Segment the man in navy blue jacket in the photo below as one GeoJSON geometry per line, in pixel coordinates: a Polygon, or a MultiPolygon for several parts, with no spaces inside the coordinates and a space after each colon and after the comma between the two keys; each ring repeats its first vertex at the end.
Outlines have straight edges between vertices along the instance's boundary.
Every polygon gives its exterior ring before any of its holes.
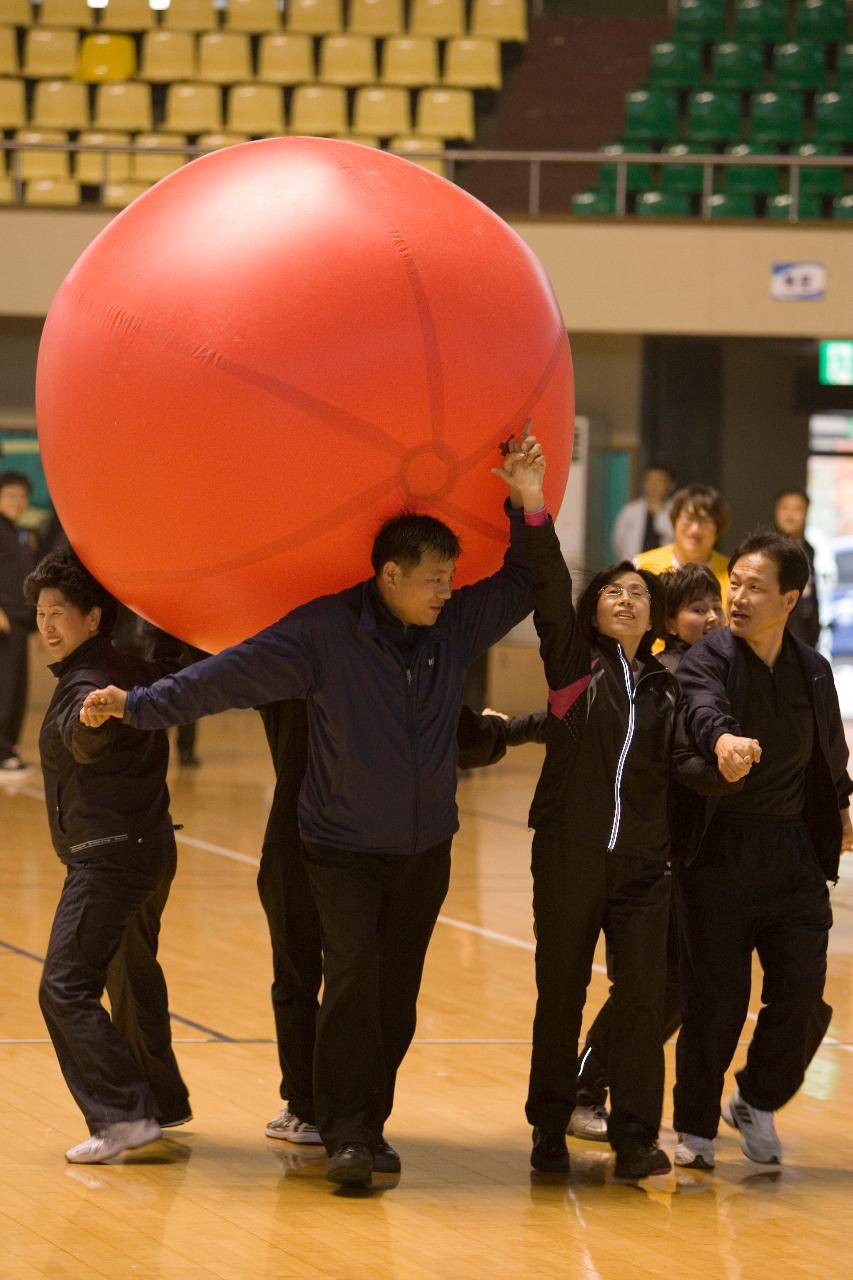
{"type": "MultiPolygon", "coordinates": [[[[417,997],[427,945],[448,886],[452,837],[458,826],[456,803],[456,739],[466,667],[530,612],[530,577],[524,557],[520,494],[510,491],[510,544],[501,569],[491,577],[451,593],[459,546],[455,533],[432,517],[405,513],[382,526],[372,548],[373,579],[336,594],[313,600],[246,641],[147,688],[100,690],[89,699],[81,717],[93,726],[112,714],[137,727],[165,727],[233,707],[251,707],[281,699],[306,698],[308,715],[308,759],[297,810],[306,870],[321,920],[324,956],[324,995],[317,1026],[314,1099],[318,1127],[330,1157],[326,1176],[343,1185],[368,1185],[373,1171],[398,1172],[400,1160],[383,1138],[383,1125],[391,1110],[396,1073],[415,1031],[417,997]]],[[[532,435],[523,442],[525,452],[542,452],[532,435]]]]}
{"type": "Polygon", "coordinates": [[[738,794],[706,800],[696,808],[692,830],[674,833],[674,846],[684,851],[678,884],[686,949],[681,968],[683,1023],[678,1042],[674,1122],[680,1138],[675,1164],[712,1169],[724,1076],[734,1054],[749,1005],[752,951],[756,950],[764,972],[762,1004],[744,1068],[737,1073],[737,1088],[722,1110],[723,1119],[739,1131],[743,1152],[758,1163],[778,1164],[782,1156],[773,1114],[798,1091],[813,1050],[827,1028],[832,1011],[823,1001],[828,935],[832,921],[827,882],[837,880],[840,853],[853,847],[848,798],[853,788],[847,769],[848,754],[832,672],[825,659],[786,631],[786,622],[808,580],[809,567],[802,549],[789,538],[772,532],[747,538],[729,562],[728,626],[700,639],[683,658],[676,674],[689,702],[689,729],[699,747],[729,781],[745,779],[738,794]]]}

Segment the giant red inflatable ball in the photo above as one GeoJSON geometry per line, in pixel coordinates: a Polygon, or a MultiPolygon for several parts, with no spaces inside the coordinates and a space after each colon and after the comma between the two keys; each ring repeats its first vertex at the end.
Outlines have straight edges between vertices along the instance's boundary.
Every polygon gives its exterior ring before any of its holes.
{"type": "Polygon", "coordinates": [[[37,368],[37,417],[46,478],[61,521],[82,560],[120,600],[169,631],[212,651],[248,636],[303,601],[368,578],[371,540],[380,521],[404,507],[433,513],[461,536],[460,584],[496,570],[505,550],[504,486],[489,470],[500,462],[498,444],[530,417],[548,455],[547,497],[557,510],[568,474],[573,420],[571,361],[564,325],[545,272],[524,243],[499,217],[452,184],[405,160],[355,143],[286,137],[238,145],[198,159],[157,184],[116,217],[84,252],[58,291],[46,321],[37,368]]]}

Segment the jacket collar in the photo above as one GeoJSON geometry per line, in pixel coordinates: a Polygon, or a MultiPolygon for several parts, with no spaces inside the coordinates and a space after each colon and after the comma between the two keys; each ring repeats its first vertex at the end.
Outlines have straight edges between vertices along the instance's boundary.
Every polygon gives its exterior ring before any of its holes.
{"type": "Polygon", "coordinates": [[[401,637],[408,633],[417,633],[420,639],[428,638],[445,639],[447,635],[443,614],[431,627],[406,627],[384,604],[376,586],[375,579],[370,579],[361,585],[362,599],[358,625],[359,630],[375,635],[382,631],[393,633],[396,631],[401,637]]]}
{"type": "Polygon", "coordinates": [[[84,665],[92,658],[99,654],[113,650],[112,636],[97,633],[89,639],[85,641],[63,659],[53,664],[48,664],[48,668],[57,679],[62,678],[68,671],[84,665]]]}

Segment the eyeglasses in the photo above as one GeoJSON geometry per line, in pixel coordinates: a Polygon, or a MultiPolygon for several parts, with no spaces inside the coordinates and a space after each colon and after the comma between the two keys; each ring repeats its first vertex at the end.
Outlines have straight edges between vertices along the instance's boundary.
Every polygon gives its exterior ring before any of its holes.
{"type": "Polygon", "coordinates": [[[600,590],[599,595],[608,601],[614,602],[620,599],[623,594],[630,600],[636,602],[650,601],[650,593],[646,588],[634,584],[626,586],[611,583],[600,590]]]}
{"type": "Polygon", "coordinates": [[[704,529],[716,528],[716,521],[710,515],[696,512],[688,509],[683,509],[679,514],[676,523],[681,524],[687,527],[694,525],[704,529]]]}

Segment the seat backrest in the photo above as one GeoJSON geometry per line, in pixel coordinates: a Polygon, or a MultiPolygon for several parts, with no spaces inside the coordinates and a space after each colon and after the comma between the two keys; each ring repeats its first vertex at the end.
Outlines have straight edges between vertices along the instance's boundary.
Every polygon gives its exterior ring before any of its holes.
{"type": "Polygon", "coordinates": [[[177,31],[198,32],[217,29],[219,25],[218,12],[214,6],[213,0],[170,0],[169,7],[161,14],[164,29],[177,31]]]}
{"type": "Polygon", "coordinates": [[[342,34],[325,36],[322,41],[320,53],[319,78],[321,82],[352,86],[370,84],[376,79],[376,61],[375,42],[373,37],[365,35],[342,34]]]}
{"type": "Polygon", "coordinates": [[[129,80],[136,74],[136,53],[134,41],[129,35],[103,32],[87,34],[81,42],[75,74],[75,78],[86,83],[98,83],[109,80],[129,80]]]}
{"type": "Polygon", "coordinates": [[[196,46],[193,34],[179,30],[162,30],[145,33],[142,44],[142,61],[140,78],[154,82],[168,82],[195,78],[196,71],[196,46]]]}
{"type": "Polygon", "coordinates": [[[434,36],[398,36],[389,38],[383,42],[381,81],[385,83],[416,87],[437,83],[439,78],[438,43],[434,36]]]}
{"type": "Polygon", "coordinates": [[[475,135],[473,93],[469,90],[456,88],[448,89],[425,88],[421,90],[418,96],[415,133],[426,135],[434,135],[443,138],[457,138],[472,142],[475,135]]]}
{"type": "Polygon", "coordinates": [[[225,21],[226,29],[250,33],[261,33],[279,30],[281,23],[281,13],[277,0],[228,0],[225,21]]]}
{"type": "Polygon", "coordinates": [[[27,119],[25,93],[25,83],[22,79],[10,78],[2,78],[0,82],[0,128],[17,128],[25,125],[27,119]]]}
{"type": "Polygon", "coordinates": [[[61,28],[57,29],[32,26],[25,32],[24,51],[24,74],[31,77],[71,77],[76,69],[79,46],[79,38],[76,30],[69,28],[61,28]]]}
{"type": "Polygon", "coordinates": [[[342,0],[289,0],[286,12],[286,27],[291,31],[317,35],[329,34],[343,30],[342,0]]]}
{"type": "Polygon", "coordinates": [[[464,87],[498,89],[501,85],[501,73],[499,45],[496,40],[484,37],[458,37],[448,41],[445,52],[444,82],[448,85],[464,87]]]}
{"type": "Polygon", "coordinates": [[[249,35],[243,32],[223,31],[200,34],[198,40],[198,77],[201,81],[225,84],[242,82],[251,79],[253,75],[249,35]]]}
{"type": "Polygon", "coordinates": [[[470,31],[472,35],[489,37],[508,42],[526,43],[528,35],[526,0],[473,0],[470,31]]]}
{"type": "MultiPolygon", "coordinates": [[[[41,0],[38,10],[39,23],[47,27],[67,27],[85,29],[92,27],[95,22],[96,11],[87,4],[85,0],[41,0]]],[[[25,2],[21,8],[27,10],[27,17],[16,16],[5,19],[25,26],[31,23],[29,2],[25,2]]],[[[18,9],[18,5],[12,0],[12,11],[18,9]]],[[[4,18],[7,11],[7,5],[4,0],[4,18]]]]}
{"type": "Polygon", "coordinates": [[[221,90],[216,85],[179,82],[170,85],[166,90],[165,127],[170,130],[190,134],[194,134],[222,128],[222,107],[221,90]]]}
{"type": "Polygon", "coordinates": [[[412,34],[430,35],[440,38],[446,38],[463,35],[466,29],[463,0],[412,0],[409,24],[409,29],[412,34]]]}
{"type": "Polygon", "coordinates": [[[137,82],[129,83],[104,83],[96,89],[94,123],[96,128],[107,130],[132,130],[151,129],[153,124],[150,85],[137,82]]]}
{"type": "Polygon", "coordinates": [[[229,90],[226,122],[229,130],[255,135],[283,135],[286,131],[283,91],[278,85],[236,84],[229,90]]]}
{"type": "Polygon", "coordinates": [[[387,137],[410,132],[412,123],[409,92],[406,88],[389,86],[369,86],[358,89],[355,96],[353,118],[353,130],[359,133],[387,137]]]}
{"type": "Polygon", "coordinates": [[[261,37],[259,45],[258,79],[263,82],[285,85],[293,85],[313,80],[315,72],[312,38],[308,34],[287,32],[267,34],[261,37]]]}
{"type": "Polygon", "coordinates": [[[71,130],[85,128],[89,123],[88,95],[86,85],[66,80],[46,80],[37,82],[34,93],[32,117],[32,124],[37,127],[59,128],[71,130]]]}
{"type": "Polygon", "coordinates": [[[352,33],[381,37],[399,34],[405,31],[403,0],[350,0],[347,29],[352,33]]]}
{"type": "Polygon", "coordinates": [[[290,129],[292,133],[322,136],[334,136],[348,134],[348,128],[346,88],[339,86],[313,84],[297,86],[294,90],[291,105],[290,129]]]}
{"type": "Polygon", "coordinates": [[[147,0],[108,0],[107,6],[102,11],[100,26],[102,30],[125,32],[137,32],[149,30],[155,27],[157,22],[156,15],[147,0]]]}

